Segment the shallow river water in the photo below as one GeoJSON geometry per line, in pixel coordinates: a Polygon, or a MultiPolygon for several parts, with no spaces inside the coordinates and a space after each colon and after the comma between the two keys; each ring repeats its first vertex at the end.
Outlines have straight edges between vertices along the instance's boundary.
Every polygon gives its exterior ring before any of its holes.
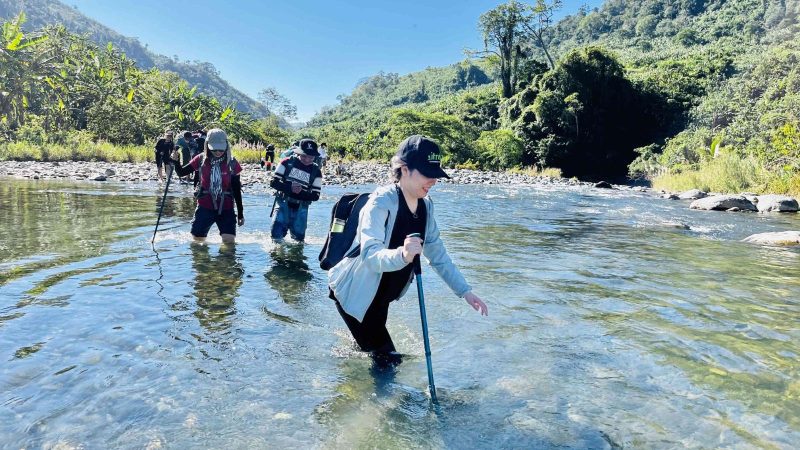
{"type": "Polygon", "coordinates": [[[308,243],[275,245],[269,238],[268,208],[273,201],[262,188],[245,189],[245,222],[234,247],[222,247],[214,228],[208,245],[190,245],[189,227],[194,204],[188,188],[178,186],[169,197],[155,246],[150,244],[163,186],[0,180],[0,448],[505,448],[798,448],[800,437],[800,251],[743,244],[740,239],[757,232],[800,229],[800,216],[691,211],[687,202],[656,199],[653,194],[574,187],[439,185],[433,191],[438,221],[451,256],[489,307],[490,316],[482,317],[460,300],[423,264],[424,287],[439,405],[431,405],[415,288],[390,308],[389,328],[405,360],[394,373],[374,371],[369,358],[358,352],[326,293],[326,274],[316,264],[332,205],[345,188],[325,186],[323,199],[310,208],[308,243]]]}

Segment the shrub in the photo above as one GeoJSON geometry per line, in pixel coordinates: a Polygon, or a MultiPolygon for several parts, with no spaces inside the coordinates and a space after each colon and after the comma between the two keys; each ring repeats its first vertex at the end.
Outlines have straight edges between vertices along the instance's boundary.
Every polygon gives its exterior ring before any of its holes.
{"type": "Polygon", "coordinates": [[[479,158],[485,168],[493,170],[504,170],[520,165],[522,159],[523,149],[523,142],[510,130],[500,129],[502,130],[486,131],[482,132],[475,145],[479,158]]]}

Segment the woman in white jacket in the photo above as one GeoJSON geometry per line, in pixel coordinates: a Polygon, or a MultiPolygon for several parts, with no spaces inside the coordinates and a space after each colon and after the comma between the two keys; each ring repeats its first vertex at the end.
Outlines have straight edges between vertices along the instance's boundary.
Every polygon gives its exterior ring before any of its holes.
{"type": "Polygon", "coordinates": [[[424,254],[431,266],[457,296],[465,299],[468,304],[483,315],[488,315],[487,305],[471,289],[458,269],[452,262],[441,240],[428,193],[439,178],[448,176],[440,166],[441,152],[437,144],[426,137],[415,135],[402,142],[391,162],[396,184],[378,188],[371,195],[359,214],[359,230],[351,250],[361,247],[357,255],[345,258],[329,271],[330,297],[335,301],[338,310],[361,349],[370,352],[378,362],[400,363],[400,358],[386,328],[389,304],[403,295],[409,287],[413,276],[411,263],[416,255],[424,254]],[[421,237],[407,237],[417,232],[421,237]]]}

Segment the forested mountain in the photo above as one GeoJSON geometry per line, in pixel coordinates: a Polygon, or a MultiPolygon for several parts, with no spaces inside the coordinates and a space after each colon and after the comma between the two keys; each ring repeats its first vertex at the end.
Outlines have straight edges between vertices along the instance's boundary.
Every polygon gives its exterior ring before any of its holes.
{"type": "Polygon", "coordinates": [[[152,53],[135,38],[123,36],[111,29],[85,16],[78,11],[56,0],[0,0],[0,19],[6,20],[15,18],[21,11],[25,13],[27,20],[23,27],[29,30],[38,29],[51,24],[61,24],[70,32],[87,36],[99,45],[104,46],[110,42],[145,70],[153,67],[174,72],[192,85],[196,85],[202,94],[218,99],[222,104],[233,103],[239,111],[251,113],[256,116],[264,116],[267,112],[264,106],[232,87],[228,82],[221,78],[218,71],[211,63],[198,61],[183,61],[152,53]]]}
{"type": "Polygon", "coordinates": [[[498,168],[530,164],[562,168],[567,175],[590,176],[620,175],[630,171],[633,176],[653,177],[666,174],[691,174],[725,163],[735,171],[749,167],[764,175],[723,189],[751,188],[800,191],[800,68],[800,45],[797,40],[799,0],[610,0],[595,10],[584,9],[553,24],[538,21],[559,6],[556,1],[539,0],[526,3],[511,0],[476,18],[476,33],[483,32],[495,54],[477,64],[491,78],[502,82],[426,98],[419,87],[414,95],[414,80],[435,68],[386,81],[386,76],[375,77],[369,90],[361,86],[311,121],[315,128],[305,130],[356,156],[389,154],[399,130],[432,134],[447,145],[451,163],[475,164],[498,168]],[[397,94],[400,79],[404,81],[404,95],[397,94]],[[554,62],[548,60],[545,47],[554,62]]]}

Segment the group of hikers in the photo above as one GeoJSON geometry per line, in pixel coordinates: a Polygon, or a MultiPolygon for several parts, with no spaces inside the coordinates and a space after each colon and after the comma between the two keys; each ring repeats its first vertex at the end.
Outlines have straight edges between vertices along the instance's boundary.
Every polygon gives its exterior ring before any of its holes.
{"type": "MultiPolygon", "coordinates": [[[[389,304],[404,295],[414,278],[412,263],[424,254],[430,265],[454,293],[483,315],[489,314],[486,304],[477,296],[450,258],[440,237],[429,192],[439,178],[450,178],[441,167],[441,151],[436,142],[416,134],[403,141],[391,161],[392,184],[378,188],[371,193],[356,217],[357,229],[345,256],[329,269],[329,296],[362,351],[370,352],[377,364],[397,365],[401,359],[386,328],[389,304]]],[[[190,231],[195,241],[204,241],[212,225],[217,224],[223,243],[234,243],[237,225],[244,226],[241,174],[242,166],[233,158],[226,132],[215,127],[206,133],[183,133],[188,154],[184,157],[182,144],[172,144],[173,133],[167,132],[155,146],[159,177],[163,177],[162,167],[171,164],[179,177],[195,176],[197,205],[190,231]]],[[[323,168],[327,154],[325,143],[319,146],[313,139],[303,139],[290,146],[273,169],[274,145],[268,145],[260,166],[272,172],[270,185],[275,191],[271,236],[276,241],[282,241],[288,232],[293,239],[302,242],[305,238],[309,205],[319,199],[323,182],[323,168]]]]}

